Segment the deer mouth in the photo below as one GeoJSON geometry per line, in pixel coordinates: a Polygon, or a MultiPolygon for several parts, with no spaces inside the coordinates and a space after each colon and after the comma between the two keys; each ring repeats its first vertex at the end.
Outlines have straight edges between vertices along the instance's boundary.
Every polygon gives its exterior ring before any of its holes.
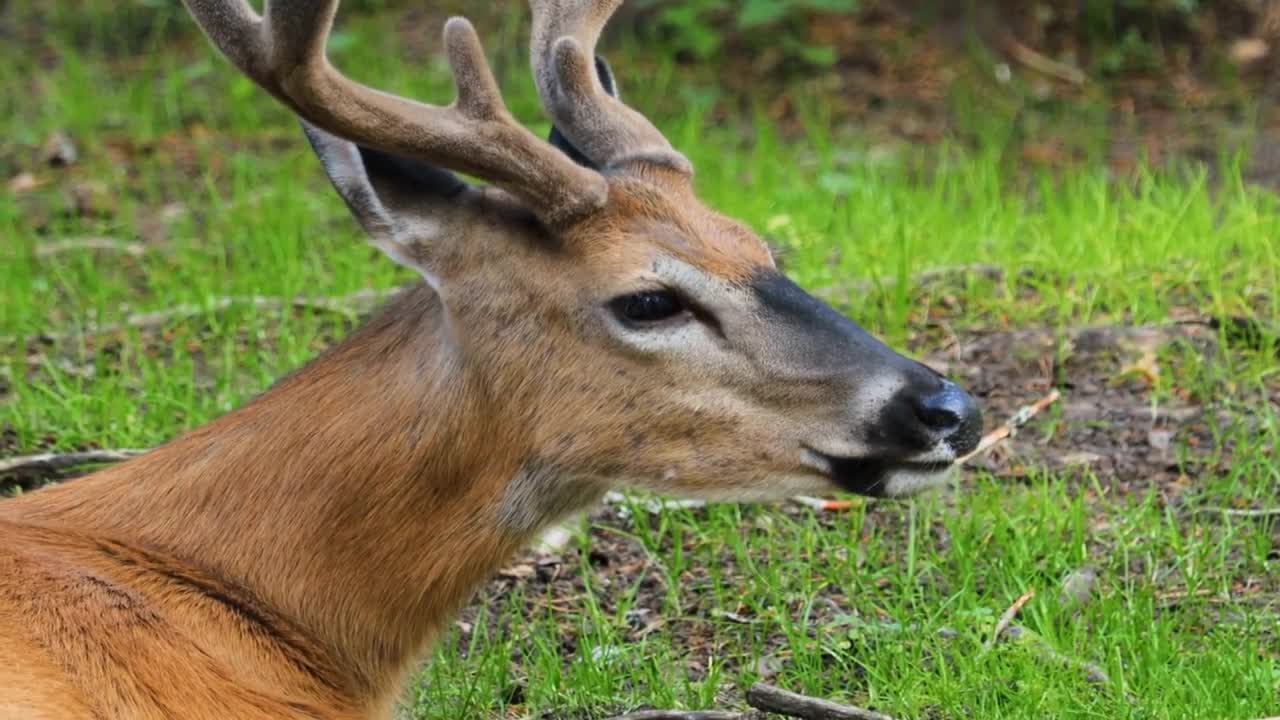
{"type": "Polygon", "coordinates": [[[843,490],[856,494],[871,497],[890,497],[908,495],[942,482],[955,463],[949,460],[916,461],[877,457],[838,457],[808,449],[808,453],[819,460],[823,470],[832,482],[843,490]]]}

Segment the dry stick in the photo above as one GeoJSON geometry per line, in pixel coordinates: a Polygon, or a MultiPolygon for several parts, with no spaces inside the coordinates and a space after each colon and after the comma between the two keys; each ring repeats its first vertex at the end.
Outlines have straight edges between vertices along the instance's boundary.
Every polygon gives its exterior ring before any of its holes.
{"type": "Polygon", "coordinates": [[[1010,37],[1005,37],[1004,42],[1009,52],[1017,62],[1035,71],[1077,86],[1084,85],[1088,79],[1085,73],[1076,67],[1054,60],[1026,46],[1010,37]]]}
{"type": "Polygon", "coordinates": [[[874,711],[802,695],[763,683],[756,683],[747,691],[746,698],[748,705],[758,710],[779,714],[804,720],[893,720],[890,716],[874,711]]]}
{"type": "Polygon", "coordinates": [[[742,720],[743,715],[739,712],[728,712],[721,710],[642,710],[638,712],[629,712],[625,715],[610,716],[608,720],[742,720]]]}
{"type": "Polygon", "coordinates": [[[1035,594],[1035,590],[1027,590],[1015,600],[1009,608],[1004,612],[995,625],[993,633],[987,644],[988,649],[999,639],[1001,635],[1010,625],[1020,610],[1035,594]]]}
{"type": "Polygon", "coordinates": [[[1055,389],[1031,405],[1025,406],[1018,410],[1001,426],[984,436],[974,450],[958,459],[956,464],[964,464],[976,456],[987,451],[1000,442],[1014,435],[1020,427],[1060,398],[1059,390],[1055,389]]]}
{"type": "Polygon", "coordinates": [[[61,453],[48,453],[14,457],[0,460],[0,475],[16,473],[22,471],[38,469],[54,470],[95,463],[119,462],[143,454],[146,450],[130,449],[108,449],[61,453]]]}
{"type": "Polygon", "coordinates": [[[840,511],[846,511],[852,509],[855,504],[853,500],[843,500],[819,498],[800,495],[802,496],[793,496],[790,500],[800,505],[811,508],[816,511],[827,511],[831,512],[840,511]]]}

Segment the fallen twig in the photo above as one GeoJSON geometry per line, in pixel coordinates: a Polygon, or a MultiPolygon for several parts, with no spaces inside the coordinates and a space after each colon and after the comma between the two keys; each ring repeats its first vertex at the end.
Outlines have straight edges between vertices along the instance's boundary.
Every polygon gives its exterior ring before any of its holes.
{"type": "Polygon", "coordinates": [[[1036,594],[1033,589],[1025,592],[1017,598],[1005,612],[1001,615],[996,624],[992,635],[987,644],[988,648],[998,641],[1000,637],[1012,622],[1022,607],[1036,594]]]}
{"type": "Polygon", "coordinates": [[[802,695],[763,683],[756,683],[747,691],[746,698],[748,705],[759,710],[807,720],[893,720],[890,716],[874,711],[802,695]]]}
{"type": "Polygon", "coordinates": [[[1087,78],[1084,72],[1073,66],[1052,59],[1024,45],[1011,37],[1005,36],[1004,43],[1011,56],[1019,63],[1036,72],[1079,86],[1086,84],[1087,78]]]}
{"type": "Polygon", "coordinates": [[[131,449],[105,449],[63,453],[48,453],[14,457],[0,460],[0,475],[13,474],[18,472],[38,469],[55,470],[95,463],[105,463],[122,461],[146,452],[145,450],[131,449]]]}
{"type": "Polygon", "coordinates": [[[1016,434],[1017,430],[1031,419],[1060,398],[1059,390],[1055,389],[1031,405],[1025,406],[1016,411],[1005,423],[982,438],[975,449],[957,460],[957,464],[964,464],[976,456],[987,451],[1000,442],[1016,434]]]}
{"type": "Polygon", "coordinates": [[[855,502],[851,500],[841,500],[817,498],[808,496],[792,496],[791,501],[817,511],[846,511],[854,508],[855,502]]]}
{"type": "Polygon", "coordinates": [[[625,715],[610,716],[608,720],[742,720],[743,715],[739,712],[729,712],[721,710],[642,710],[638,712],[629,712],[625,715]]]}

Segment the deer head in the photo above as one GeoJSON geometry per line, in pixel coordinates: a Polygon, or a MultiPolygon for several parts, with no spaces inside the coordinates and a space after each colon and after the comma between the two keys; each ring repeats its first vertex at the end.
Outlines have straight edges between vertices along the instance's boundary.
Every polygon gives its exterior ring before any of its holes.
{"type": "Polygon", "coordinates": [[[609,67],[594,54],[598,34],[621,0],[533,0],[532,68],[540,96],[556,127],[549,142],[532,135],[507,112],[472,25],[458,17],[445,24],[444,41],[458,93],[451,106],[432,106],[375,91],[346,78],[329,64],[324,51],[337,0],[268,0],[261,18],[240,0],[184,0],[213,43],[242,71],[296,112],[333,185],[376,247],[421,275],[439,299],[441,363],[482,389],[494,416],[483,421],[517,446],[522,468],[502,492],[498,513],[509,524],[531,528],[579,505],[606,487],[638,488],[709,499],[756,500],[841,489],[870,495],[901,496],[935,484],[978,441],[981,417],[971,397],[927,367],[898,354],[778,272],[767,247],[749,228],[704,206],[693,192],[691,164],[645,118],[619,100],[609,67]],[[485,180],[488,186],[466,184],[450,170],[485,180]]]}

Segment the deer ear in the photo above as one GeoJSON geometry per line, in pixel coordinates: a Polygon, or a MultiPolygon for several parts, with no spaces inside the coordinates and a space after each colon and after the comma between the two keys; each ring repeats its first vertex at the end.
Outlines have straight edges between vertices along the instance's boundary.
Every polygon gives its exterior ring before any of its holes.
{"type": "Polygon", "coordinates": [[[417,270],[434,286],[438,286],[428,251],[444,226],[441,216],[470,186],[451,172],[428,164],[356,145],[303,122],[304,133],[336,190],[372,242],[396,261],[417,270]]]}
{"type": "MultiPolygon", "coordinates": [[[[553,125],[548,138],[549,143],[563,152],[578,164],[592,169],[599,170],[599,166],[584,155],[564,137],[558,128],[553,125]]],[[[595,55],[595,67],[597,75],[605,92],[610,96],[616,99],[620,99],[615,77],[610,66],[602,56],[595,55]]]]}

